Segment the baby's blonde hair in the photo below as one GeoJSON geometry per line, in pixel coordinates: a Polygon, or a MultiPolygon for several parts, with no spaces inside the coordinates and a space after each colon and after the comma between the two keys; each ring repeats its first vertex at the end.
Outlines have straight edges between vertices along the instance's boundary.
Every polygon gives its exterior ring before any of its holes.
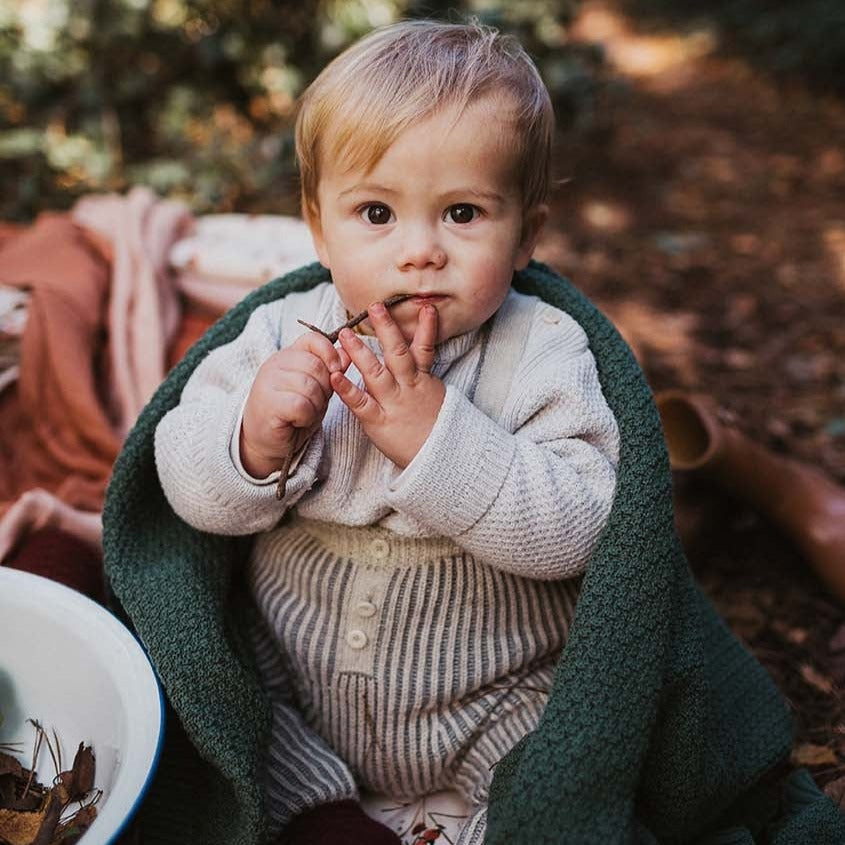
{"type": "Polygon", "coordinates": [[[480,96],[503,95],[503,107],[511,105],[507,117],[515,121],[513,139],[523,206],[527,210],[546,200],[548,194],[554,117],[549,95],[532,60],[515,38],[478,23],[450,24],[432,21],[406,21],[374,30],[334,59],[303,93],[295,130],[296,152],[300,171],[303,215],[312,220],[320,218],[317,196],[321,160],[328,158],[346,168],[371,170],[403,130],[446,106],[457,106],[458,114],[480,96]]]}

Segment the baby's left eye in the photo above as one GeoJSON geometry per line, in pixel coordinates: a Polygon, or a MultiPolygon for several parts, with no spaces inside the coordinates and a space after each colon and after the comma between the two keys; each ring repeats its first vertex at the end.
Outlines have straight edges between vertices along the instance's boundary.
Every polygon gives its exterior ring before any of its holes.
{"type": "Polygon", "coordinates": [[[451,222],[461,224],[470,223],[479,216],[479,209],[475,206],[470,204],[462,203],[450,206],[446,211],[446,215],[451,222]]]}

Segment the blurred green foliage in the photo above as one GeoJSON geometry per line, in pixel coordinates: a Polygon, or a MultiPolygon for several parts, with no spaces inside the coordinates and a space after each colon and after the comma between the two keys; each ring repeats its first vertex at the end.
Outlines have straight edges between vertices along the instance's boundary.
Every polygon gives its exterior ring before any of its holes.
{"type": "Polygon", "coordinates": [[[705,25],[715,28],[723,48],[737,53],[759,66],[782,77],[802,78],[820,90],[840,95],[845,94],[845,0],[715,0],[622,0],[623,7],[642,24],[649,21],[676,29],[680,27],[705,25]]]}
{"type": "Polygon", "coordinates": [[[562,120],[568,124],[589,121],[600,54],[566,44],[566,30],[578,0],[467,0],[445,3],[405,0],[0,0],[0,218],[26,220],[45,209],[65,209],[81,194],[147,183],[162,194],[184,198],[196,212],[240,210],[292,213],[296,211],[292,127],[296,97],[329,59],[371,28],[407,17],[435,17],[457,21],[468,14],[518,35],[537,61],[550,87],[562,120]]]}

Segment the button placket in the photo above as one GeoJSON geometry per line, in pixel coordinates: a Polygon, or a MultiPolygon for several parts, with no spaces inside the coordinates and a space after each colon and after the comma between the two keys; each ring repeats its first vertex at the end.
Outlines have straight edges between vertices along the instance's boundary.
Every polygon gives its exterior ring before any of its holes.
{"type": "Polygon", "coordinates": [[[369,639],[364,631],[357,629],[350,629],[346,636],[346,640],[350,647],[357,650],[363,649],[368,645],[369,639]]]}
{"type": "Polygon", "coordinates": [[[369,600],[363,600],[358,602],[355,607],[355,611],[358,616],[362,618],[370,618],[376,614],[377,608],[373,602],[369,600]]]}
{"type": "Polygon", "coordinates": [[[376,560],[381,562],[387,559],[390,554],[390,544],[385,538],[375,538],[370,544],[370,555],[376,560]]]}
{"type": "MultiPolygon", "coordinates": [[[[372,675],[376,639],[381,618],[384,591],[390,576],[381,566],[372,567],[350,564],[357,567],[350,586],[345,605],[338,667],[339,671],[353,671],[372,675]]],[[[388,559],[391,554],[390,542],[382,538],[372,540],[368,552],[371,559],[380,563],[388,559]]]]}

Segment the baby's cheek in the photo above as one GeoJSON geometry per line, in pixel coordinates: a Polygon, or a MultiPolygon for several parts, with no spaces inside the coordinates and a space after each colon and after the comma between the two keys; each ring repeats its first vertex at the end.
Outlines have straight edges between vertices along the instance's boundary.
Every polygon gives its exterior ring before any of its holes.
{"type": "Polygon", "coordinates": [[[343,265],[332,270],[332,277],[335,288],[341,301],[348,312],[355,315],[366,309],[377,297],[373,297],[368,285],[362,284],[357,273],[352,269],[343,265]]]}
{"type": "Polygon", "coordinates": [[[510,287],[513,273],[512,268],[506,268],[499,262],[485,262],[483,270],[474,277],[469,299],[473,304],[482,323],[496,311],[503,301],[510,287]]]}

